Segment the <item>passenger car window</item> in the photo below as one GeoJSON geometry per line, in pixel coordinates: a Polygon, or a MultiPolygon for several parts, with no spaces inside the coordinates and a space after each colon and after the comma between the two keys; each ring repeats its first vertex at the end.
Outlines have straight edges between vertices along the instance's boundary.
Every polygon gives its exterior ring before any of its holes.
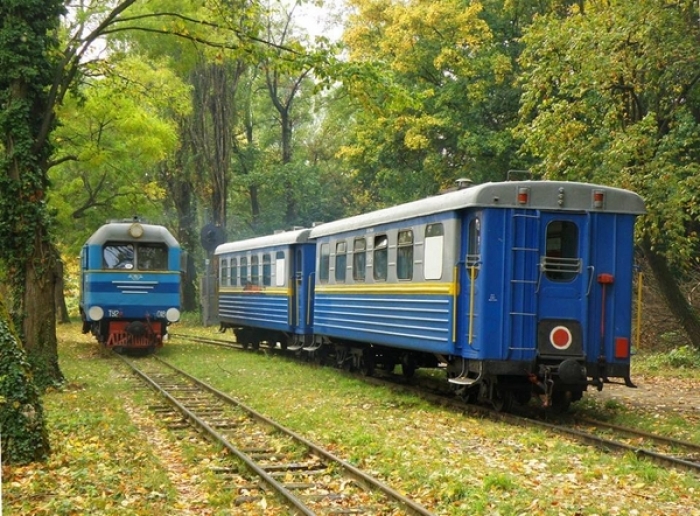
{"type": "Polygon", "coordinates": [[[275,286],[285,286],[286,266],[285,253],[282,251],[278,251],[276,254],[275,269],[275,286]]]}
{"type": "Polygon", "coordinates": [[[260,284],[259,281],[259,258],[257,255],[253,255],[250,262],[251,264],[251,284],[256,286],[260,284]]]}
{"type": "Polygon", "coordinates": [[[444,234],[443,223],[435,223],[426,225],[424,248],[424,278],[427,280],[438,280],[442,278],[443,260],[444,234]]]}
{"type": "Polygon", "coordinates": [[[388,272],[388,239],[387,235],[377,235],[374,240],[373,269],[373,276],[375,280],[386,280],[388,272]]]}
{"type": "Polygon", "coordinates": [[[481,256],[480,257],[481,245],[481,226],[479,217],[475,217],[469,222],[468,231],[468,244],[467,255],[465,260],[466,266],[469,269],[468,274],[475,278],[479,275],[481,256]]]}
{"type": "Polygon", "coordinates": [[[240,262],[240,285],[244,287],[249,286],[248,275],[248,266],[247,257],[241,257],[240,262]]]}
{"type": "Polygon", "coordinates": [[[237,286],[238,284],[238,275],[237,258],[231,258],[230,263],[230,280],[231,286],[237,286]]]}
{"type": "Polygon", "coordinates": [[[219,281],[220,286],[229,286],[228,276],[229,272],[229,268],[228,264],[229,262],[228,258],[221,258],[219,266],[220,274],[220,283],[219,281]]]}
{"type": "Polygon", "coordinates": [[[336,243],[335,270],[335,277],[336,281],[341,282],[345,282],[346,277],[347,259],[347,243],[344,241],[336,243]]]}
{"type": "Polygon", "coordinates": [[[271,286],[271,258],[269,253],[265,253],[262,258],[263,266],[262,264],[263,286],[271,286]]]}
{"type": "Polygon", "coordinates": [[[546,236],[546,253],[541,262],[541,266],[547,278],[554,281],[568,281],[574,278],[581,270],[582,264],[579,255],[578,243],[579,233],[578,227],[574,222],[568,221],[556,220],[551,222],[547,225],[546,236]]]}
{"type": "Polygon", "coordinates": [[[319,276],[320,281],[328,281],[329,277],[330,259],[330,244],[326,243],[322,243],[320,251],[319,276]]]}
{"type": "Polygon", "coordinates": [[[413,230],[403,230],[398,232],[397,264],[397,279],[412,279],[413,275],[413,230]]]}
{"type": "Polygon", "coordinates": [[[365,238],[358,238],[354,240],[353,247],[353,279],[357,281],[364,281],[366,276],[366,242],[365,238]]]}

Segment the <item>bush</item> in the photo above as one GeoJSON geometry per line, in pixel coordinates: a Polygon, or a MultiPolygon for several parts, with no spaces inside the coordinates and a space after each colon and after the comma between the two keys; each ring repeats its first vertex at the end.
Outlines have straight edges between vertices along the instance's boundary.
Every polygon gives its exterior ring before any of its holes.
{"type": "Polygon", "coordinates": [[[665,353],[656,354],[646,357],[644,361],[647,368],[654,370],[662,370],[670,368],[677,369],[700,369],[700,350],[688,345],[684,345],[675,348],[665,353]]]}

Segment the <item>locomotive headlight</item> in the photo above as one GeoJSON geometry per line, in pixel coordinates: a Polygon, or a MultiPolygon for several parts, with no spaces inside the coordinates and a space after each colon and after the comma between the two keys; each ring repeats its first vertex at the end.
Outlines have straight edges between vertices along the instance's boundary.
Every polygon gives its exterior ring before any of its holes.
{"type": "Polygon", "coordinates": [[[134,223],[129,227],[128,232],[130,236],[136,239],[140,238],[144,233],[144,228],[138,223],[134,223]]]}
{"type": "Polygon", "coordinates": [[[169,308],[166,313],[166,319],[170,322],[177,322],[180,318],[180,311],[176,308],[169,308]]]}
{"type": "Polygon", "coordinates": [[[104,311],[101,307],[97,306],[93,306],[88,309],[88,314],[91,320],[96,321],[97,321],[101,320],[104,316],[104,311]]]}

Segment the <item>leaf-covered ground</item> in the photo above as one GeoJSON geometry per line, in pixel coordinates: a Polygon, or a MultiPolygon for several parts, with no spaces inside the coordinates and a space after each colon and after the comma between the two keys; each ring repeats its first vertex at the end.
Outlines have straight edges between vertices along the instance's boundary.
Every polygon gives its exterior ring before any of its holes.
{"type": "MultiPolygon", "coordinates": [[[[374,387],[325,369],[277,358],[184,343],[175,338],[160,354],[322,445],[329,447],[338,455],[379,476],[440,515],[669,515],[700,516],[700,480],[690,473],[670,471],[627,455],[607,454],[542,431],[514,427],[454,413],[410,396],[374,387]]],[[[3,468],[3,514],[179,515],[286,514],[270,499],[237,507],[230,484],[212,471],[226,462],[221,452],[191,433],[169,431],[156,413],[147,407],[155,402],[149,391],[142,390],[117,361],[97,352],[95,345],[74,326],[61,329],[61,366],[71,384],[63,391],[46,394],[45,403],[49,420],[53,453],[48,463],[3,468]]],[[[611,417],[631,418],[641,426],[654,426],[700,443],[696,413],[634,408],[628,401],[588,396],[585,411],[601,410],[611,417]]],[[[698,379],[685,379],[675,384],[665,379],[663,385],[674,387],[687,399],[698,379]]]]}

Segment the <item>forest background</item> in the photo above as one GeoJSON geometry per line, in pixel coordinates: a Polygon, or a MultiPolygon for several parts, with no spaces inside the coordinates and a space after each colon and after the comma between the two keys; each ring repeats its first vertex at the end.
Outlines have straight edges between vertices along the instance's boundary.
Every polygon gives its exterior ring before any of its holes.
{"type": "Polygon", "coordinates": [[[529,170],[534,178],[595,182],[634,190],[645,198],[649,212],[636,225],[640,270],[649,271],[673,323],[654,326],[644,341],[655,346],[669,330],[683,332],[682,340],[700,349],[700,323],[693,298],[698,268],[698,216],[700,187],[700,4],[690,0],[346,0],[342,3],[265,0],[122,0],[118,1],[4,0],[0,12],[0,137],[0,290],[39,388],[61,381],[54,322],[75,313],[77,257],[86,238],[106,220],[134,217],[169,226],[189,255],[183,309],[198,311],[198,283],[206,257],[201,228],[218,227],[231,240],[327,221],[439,193],[464,176],[477,183],[504,180],[508,170],[529,170]],[[320,7],[340,38],[324,37],[320,21],[310,19],[304,4],[320,7]]]}

